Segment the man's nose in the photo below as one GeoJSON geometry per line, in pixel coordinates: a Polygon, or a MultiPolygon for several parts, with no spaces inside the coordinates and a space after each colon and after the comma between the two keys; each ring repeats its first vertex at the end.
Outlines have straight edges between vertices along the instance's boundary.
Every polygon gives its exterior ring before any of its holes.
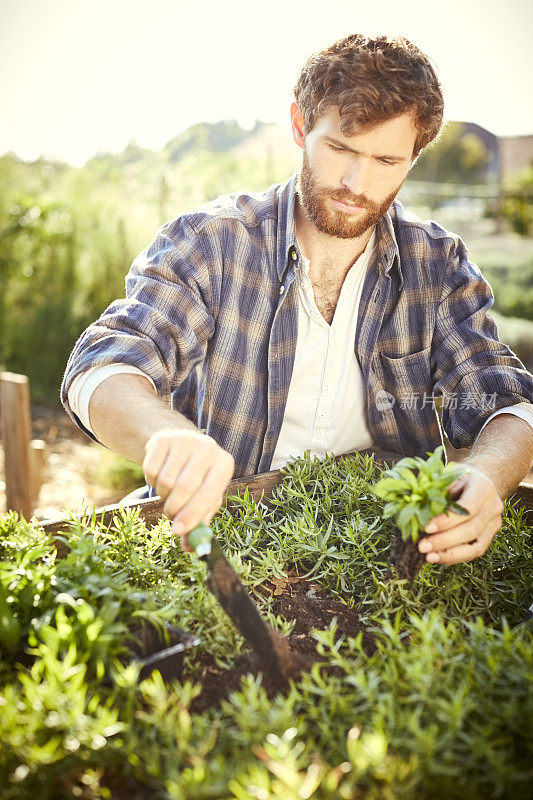
{"type": "Polygon", "coordinates": [[[370,180],[370,166],[369,159],[361,158],[354,158],[350,163],[345,170],[342,182],[343,186],[348,189],[354,195],[366,194],[370,188],[369,184],[370,180]]]}

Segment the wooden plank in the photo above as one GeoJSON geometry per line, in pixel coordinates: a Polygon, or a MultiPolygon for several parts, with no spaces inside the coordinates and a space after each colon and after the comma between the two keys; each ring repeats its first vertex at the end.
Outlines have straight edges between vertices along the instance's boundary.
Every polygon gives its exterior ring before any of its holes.
{"type": "Polygon", "coordinates": [[[38,503],[38,499],[43,479],[43,475],[45,462],[46,442],[40,439],[35,439],[30,442],[30,449],[29,453],[30,459],[30,470],[31,484],[32,502],[34,508],[38,503]]]}
{"type": "Polygon", "coordinates": [[[26,519],[30,519],[32,511],[32,490],[30,460],[30,440],[31,436],[29,380],[26,376],[2,371],[0,378],[1,431],[4,447],[5,461],[6,504],[8,510],[14,510],[23,515],[26,519]]]}

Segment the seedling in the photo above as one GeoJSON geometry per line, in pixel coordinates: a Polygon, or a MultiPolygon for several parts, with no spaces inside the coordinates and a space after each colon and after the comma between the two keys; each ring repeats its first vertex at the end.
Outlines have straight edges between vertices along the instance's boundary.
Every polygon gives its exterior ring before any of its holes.
{"type": "Polygon", "coordinates": [[[469,515],[467,510],[450,498],[447,488],[458,478],[466,472],[465,468],[451,461],[446,466],[442,460],[443,446],[439,446],[426,461],[420,457],[407,457],[400,460],[394,467],[383,472],[383,477],[370,489],[375,495],[387,501],[382,514],[385,519],[393,517],[404,541],[410,537],[415,544],[418,540],[421,533],[432,518],[443,512],[453,511],[462,515],[469,515]]]}

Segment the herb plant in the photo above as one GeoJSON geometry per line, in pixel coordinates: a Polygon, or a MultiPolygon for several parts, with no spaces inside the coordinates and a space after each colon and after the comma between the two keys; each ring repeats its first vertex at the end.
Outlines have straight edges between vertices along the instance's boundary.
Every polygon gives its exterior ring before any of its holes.
{"type": "Polygon", "coordinates": [[[406,457],[397,462],[394,467],[384,471],[381,479],[371,487],[371,491],[377,496],[387,501],[382,513],[384,519],[393,517],[401,533],[403,540],[410,538],[416,543],[420,534],[432,518],[445,511],[452,510],[461,515],[468,515],[468,511],[450,498],[447,490],[450,485],[465,472],[465,468],[452,461],[445,465],[442,460],[443,446],[439,446],[427,460],[420,457],[406,457]]]}
{"type": "Polygon", "coordinates": [[[381,516],[384,500],[372,492],[381,473],[371,457],[358,454],[336,460],[303,458],[290,463],[268,505],[243,494],[211,522],[229,560],[265,616],[277,627],[289,626],[292,619],[277,616],[271,584],[306,578],[328,599],[343,603],[363,628],[355,637],[339,635],[338,624],[316,625],[308,639],[318,659],[284,695],[267,696],[260,674],[247,674],[219,705],[198,709],[194,702],[213,679],[214,664],[229,683],[245,644],[205,586],[206,566],[195,556],[182,551],[166,520],[149,529],[134,509],[122,509],[107,528],[90,518],[64,527],[71,548],[67,559],[56,559],[53,543],[40,529],[10,514],[0,520],[0,567],[4,606],[21,624],[0,646],[0,797],[4,800],[118,800],[148,796],[154,800],[313,800],[401,798],[405,800],[529,798],[533,781],[533,695],[529,687],[533,666],[533,638],[529,624],[521,624],[530,603],[533,580],[533,531],[523,509],[506,500],[502,529],[483,558],[444,569],[422,568],[411,587],[387,575],[387,562],[394,540],[392,524],[381,516]],[[198,634],[202,644],[187,656],[182,678],[165,684],[158,672],[140,682],[136,668],[119,663],[125,625],[146,613],[198,634]],[[101,679],[102,669],[115,675],[111,685],[101,679]],[[373,636],[373,649],[364,645],[366,635],[373,636]]]}

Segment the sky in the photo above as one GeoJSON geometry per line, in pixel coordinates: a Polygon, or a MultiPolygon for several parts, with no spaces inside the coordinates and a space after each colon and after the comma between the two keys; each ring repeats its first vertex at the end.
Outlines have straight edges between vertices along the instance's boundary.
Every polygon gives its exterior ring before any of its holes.
{"type": "Polygon", "coordinates": [[[130,140],[155,150],[195,122],[236,119],[247,128],[256,119],[280,124],[290,136],[289,107],[299,70],[309,56],[349,33],[403,35],[423,49],[435,64],[444,91],[447,119],[476,122],[499,135],[533,134],[532,69],[533,2],[529,0],[395,0],[268,0],[262,4],[249,0],[80,0],[0,0],[0,155],[10,150],[27,161],[43,155],[81,165],[98,151],[120,152],[130,140]]]}

